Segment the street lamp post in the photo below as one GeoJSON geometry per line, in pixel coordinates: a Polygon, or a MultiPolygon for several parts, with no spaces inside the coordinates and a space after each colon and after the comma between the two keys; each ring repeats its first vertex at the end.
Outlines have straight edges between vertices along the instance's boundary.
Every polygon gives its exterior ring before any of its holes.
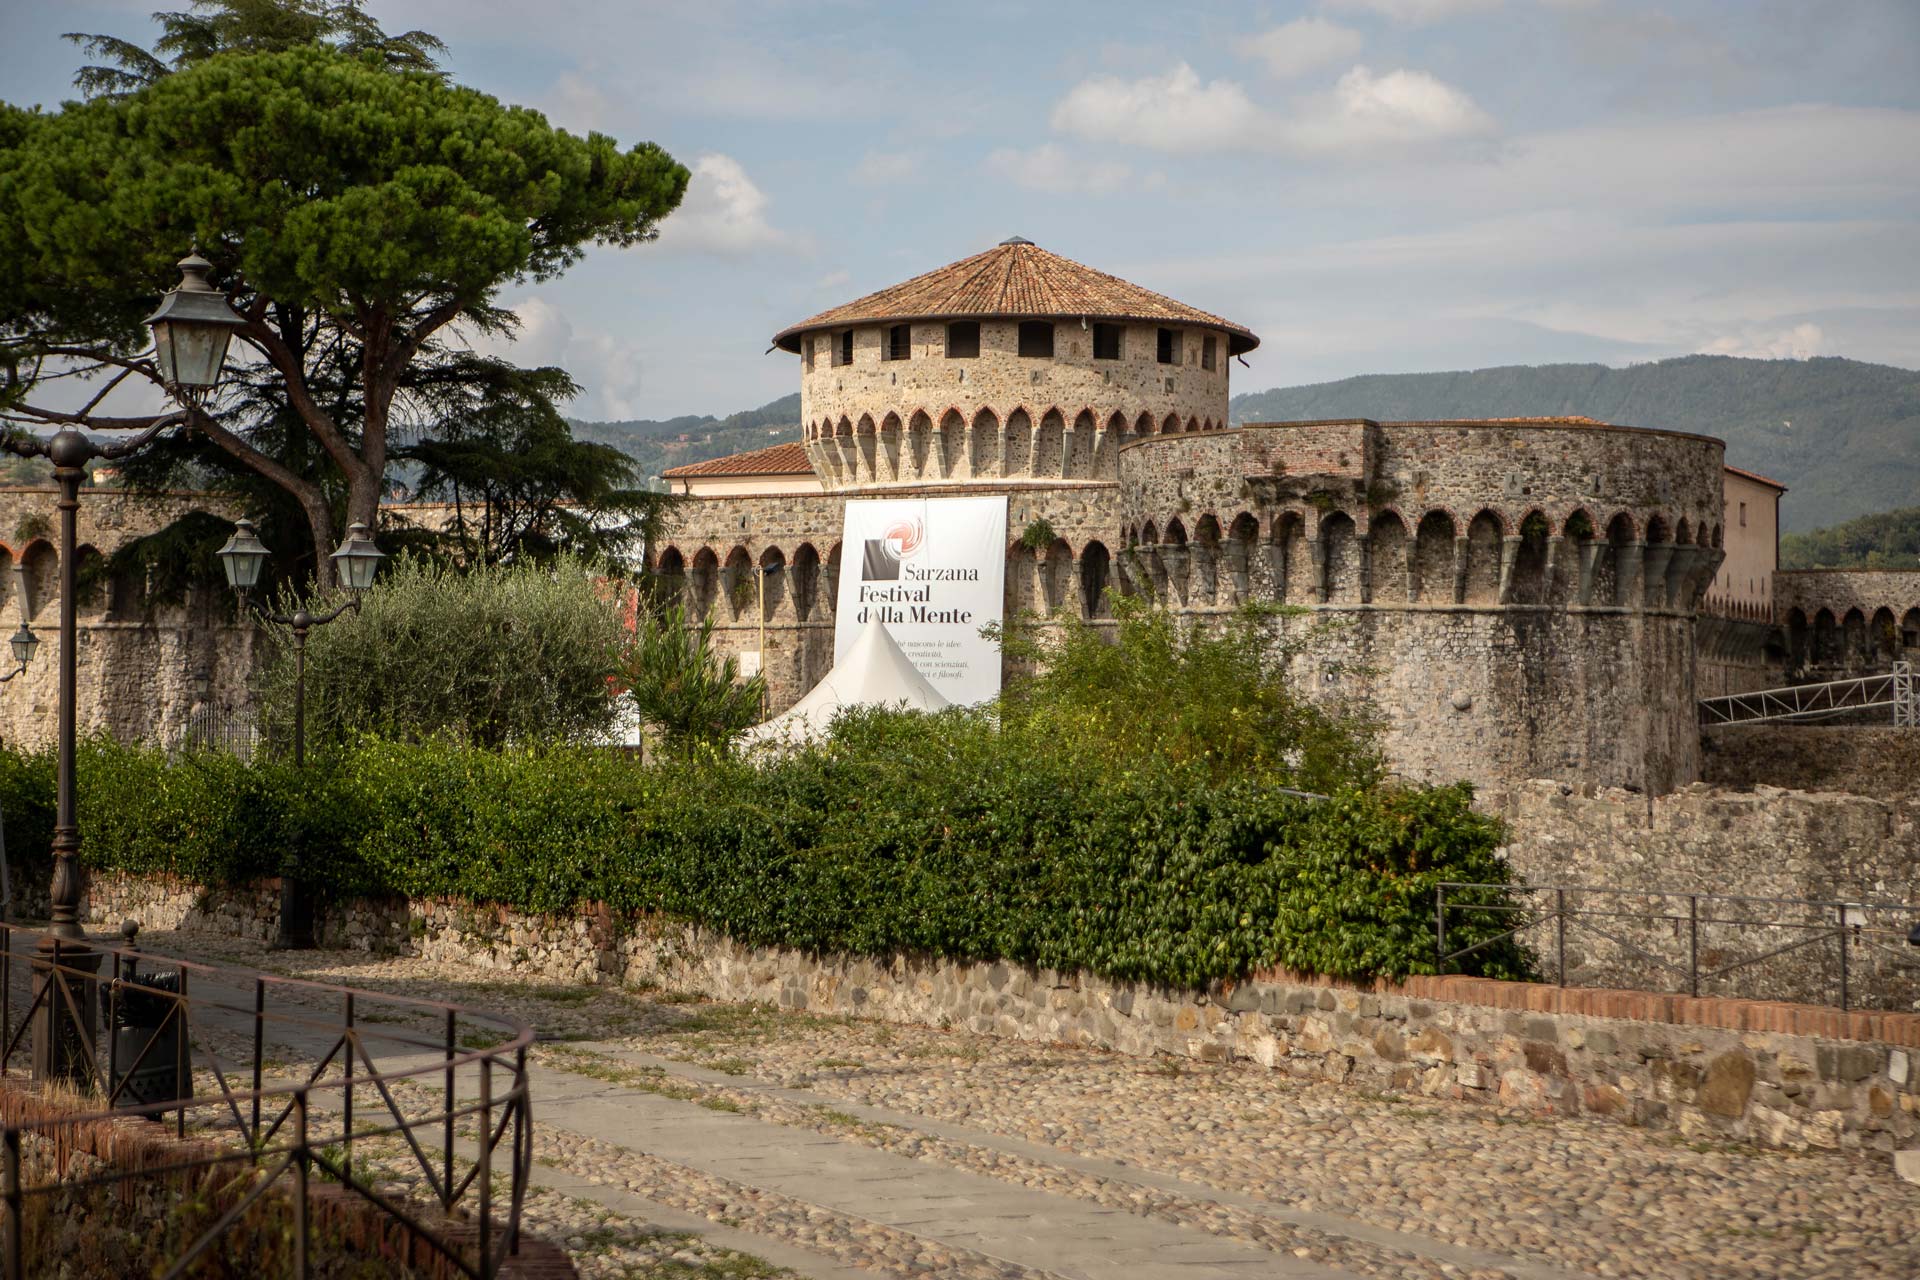
{"type": "MultiPolygon", "coordinates": [[[[49,934],[42,937],[32,967],[37,1012],[33,1054],[35,1079],[88,1082],[95,1023],[90,974],[97,972],[101,954],[86,948],[78,917],[81,889],[80,842],[75,805],[76,678],[77,674],[76,566],[79,493],[90,461],[124,458],[139,449],[178,418],[160,418],[133,439],[114,445],[101,445],[70,423],[49,439],[7,436],[3,443],[10,453],[51,460],[58,489],[60,634],[56,729],[58,759],[49,934]],[[58,981],[55,968],[82,975],[78,982],[58,981]]],[[[175,400],[189,407],[201,403],[217,387],[232,333],[247,323],[205,278],[212,265],[196,253],[181,261],[182,280],[148,320],[155,338],[154,358],[164,387],[175,400]]]]}
{"type": "MultiPolygon", "coordinates": [[[[305,720],[304,697],[306,639],[311,628],[331,623],[350,610],[356,613],[383,557],[363,523],[350,524],[347,537],[332,555],[340,582],[349,591],[349,599],[329,612],[317,615],[301,606],[288,615],[261,609],[260,616],[273,624],[290,627],[295,657],[294,758],[296,770],[305,768],[305,720]]],[[[237,521],[234,534],[218,553],[230,586],[238,593],[242,610],[246,610],[248,593],[256,587],[269,553],[250,520],[237,521]]],[[[290,857],[283,865],[281,879],[281,906],[275,948],[302,949],[316,945],[312,936],[311,899],[299,881],[297,867],[290,857]]]]}

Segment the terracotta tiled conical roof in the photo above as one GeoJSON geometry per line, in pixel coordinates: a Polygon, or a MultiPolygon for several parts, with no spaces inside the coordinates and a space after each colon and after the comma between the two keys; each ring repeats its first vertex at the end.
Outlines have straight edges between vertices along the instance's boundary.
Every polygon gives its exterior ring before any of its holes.
{"type": "Polygon", "coordinates": [[[788,351],[799,351],[801,335],[809,331],[855,324],[929,319],[1054,317],[1167,322],[1216,328],[1229,334],[1229,354],[1239,354],[1258,346],[1257,336],[1241,326],[1048,251],[1017,236],[989,250],[819,314],[781,331],[772,341],[788,351]]]}

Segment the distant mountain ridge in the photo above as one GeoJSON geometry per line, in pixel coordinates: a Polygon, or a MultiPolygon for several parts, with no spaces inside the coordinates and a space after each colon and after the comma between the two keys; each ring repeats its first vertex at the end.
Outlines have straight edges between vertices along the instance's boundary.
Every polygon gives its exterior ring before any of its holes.
{"type": "Polygon", "coordinates": [[[1845,359],[1761,360],[1719,356],[1692,356],[1619,368],[1593,364],[1498,367],[1472,371],[1368,376],[1238,395],[1230,403],[1234,423],[1362,417],[1378,420],[1583,415],[1618,424],[1698,433],[1724,439],[1727,463],[1766,475],[1790,487],[1782,506],[1783,529],[1805,530],[1834,524],[1859,515],[1912,505],[1920,486],[1920,372],[1845,359]]]}
{"type": "Polygon", "coordinates": [[[666,469],[799,439],[800,395],[796,392],[754,409],[740,411],[722,419],[703,415],[660,420],[590,421],[569,419],[576,437],[616,446],[634,458],[645,476],[657,476],[666,469]]]}
{"type": "MultiPolygon", "coordinates": [[[[1596,364],[1513,366],[1454,372],[1360,376],[1339,381],[1245,393],[1232,398],[1229,415],[1235,423],[1362,417],[1384,420],[1583,415],[1618,424],[1699,433],[1725,439],[1727,463],[1766,475],[1790,487],[1782,508],[1783,530],[1804,531],[1841,523],[1856,516],[1912,506],[1920,489],[1920,372],[1840,358],[1761,360],[1720,356],[1692,356],[1619,368],[1596,364]]],[[[649,476],[677,466],[800,438],[798,393],[728,417],[692,416],[659,421],[574,422],[576,435],[616,445],[634,456],[649,476]]]]}

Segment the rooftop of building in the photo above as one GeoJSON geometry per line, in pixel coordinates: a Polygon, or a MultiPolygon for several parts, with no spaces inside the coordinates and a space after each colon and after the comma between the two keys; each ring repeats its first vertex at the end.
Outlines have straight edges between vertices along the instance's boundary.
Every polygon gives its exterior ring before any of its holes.
{"type": "Polygon", "coordinates": [[[1730,473],[1760,484],[1773,488],[1783,493],[1788,491],[1788,487],[1777,481],[1754,472],[1728,465],[1723,469],[1730,473]]]}
{"type": "Polygon", "coordinates": [[[763,475],[809,475],[814,472],[803,443],[790,442],[667,469],[660,474],[663,479],[676,479],[763,475]]]}
{"type": "Polygon", "coordinates": [[[866,323],[943,319],[1081,318],[1091,320],[1127,320],[1203,326],[1227,332],[1229,354],[1240,354],[1258,347],[1259,339],[1244,327],[1044,249],[1017,236],[993,248],[815,315],[776,334],[773,343],[797,353],[802,335],[810,331],[866,323]]]}

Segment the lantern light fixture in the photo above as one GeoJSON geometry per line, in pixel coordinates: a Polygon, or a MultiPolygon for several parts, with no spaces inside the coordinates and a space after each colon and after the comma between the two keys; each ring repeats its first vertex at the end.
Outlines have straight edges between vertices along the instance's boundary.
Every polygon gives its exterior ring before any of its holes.
{"type": "Polygon", "coordinates": [[[236,522],[235,531],[228,541],[216,554],[221,561],[230,587],[244,594],[257,585],[269,553],[268,549],[258,537],[253,523],[245,518],[236,522]]]}
{"type": "Polygon", "coordinates": [[[206,279],[213,265],[195,251],[179,262],[183,281],[161,299],[160,307],[146,320],[154,335],[156,359],[164,385],[178,397],[198,405],[218,386],[232,333],[248,323],[230,306],[226,296],[206,279]]]}
{"type": "Polygon", "coordinates": [[[379,564],[386,556],[377,549],[365,523],[356,522],[349,525],[347,536],[332,556],[341,585],[357,595],[371,586],[379,564]]]}

